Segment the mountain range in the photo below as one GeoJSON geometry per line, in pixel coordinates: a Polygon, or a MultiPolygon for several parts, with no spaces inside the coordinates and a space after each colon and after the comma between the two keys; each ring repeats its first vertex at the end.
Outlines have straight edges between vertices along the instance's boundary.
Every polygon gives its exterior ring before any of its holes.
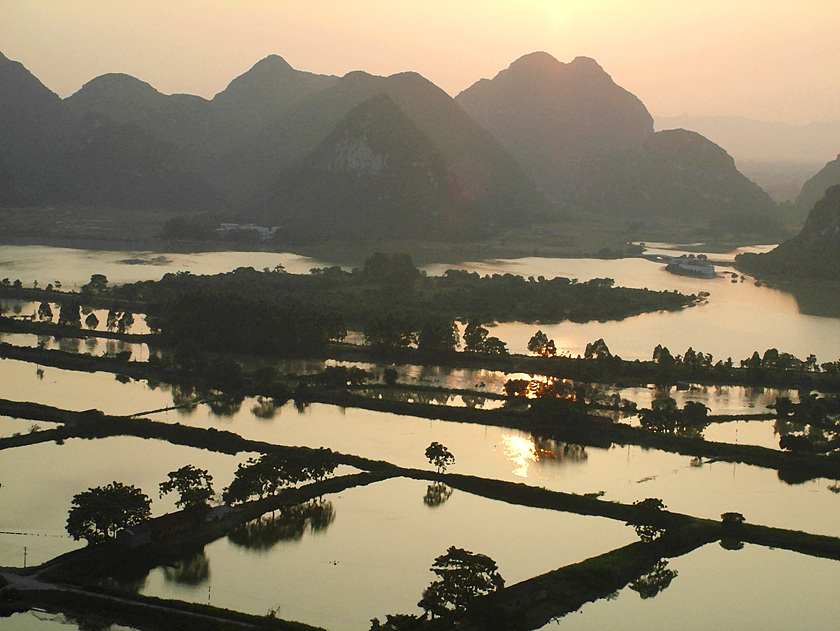
{"type": "Polygon", "coordinates": [[[776,206],[762,190],[739,173],[730,155],[698,133],[681,130],[654,133],[653,120],[641,100],[615,83],[595,61],[582,56],[565,65],[544,52],[519,58],[492,80],[483,79],[453,99],[423,76],[408,72],[381,78],[359,71],[338,77],[298,71],[275,54],[262,60],[210,100],[190,95],[165,95],[136,78],[117,73],[99,76],[62,101],[19,64],[0,55],[0,206],[75,203],[133,210],[152,208],[176,211],[218,210],[228,217],[277,225],[289,239],[393,237],[468,240],[506,227],[561,220],[570,211],[662,224],[689,224],[707,232],[728,216],[727,231],[759,233],[774,223],[776,206]]]}

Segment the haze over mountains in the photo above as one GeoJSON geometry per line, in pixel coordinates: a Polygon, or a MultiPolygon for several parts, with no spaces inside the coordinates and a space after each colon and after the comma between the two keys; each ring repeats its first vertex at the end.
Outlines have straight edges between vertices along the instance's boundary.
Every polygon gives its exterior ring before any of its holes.
{"type": "Polygon", "coordinates": [[[455,98],[469,113],[492,133],[517,157],[525,170],[550,197],[571,208],[625,217],[685,221],[707,228],[727,216],[740,215],[755,225],[768,220],[775,206],[768,195],[738,172],[730,155],[698,134],[681,130],[654,133],[652,117],[640,100],[616,84],[595,61],[581,56],[566,65],[545,53],[535,53],[519,59],[491,80],[481,80],[455,98]]]}
{"type": "Polygon", "coordinates": [[[136,78],[121,74],[98,76],[62,102],[21,65],[0,56],[0,205],[83,204],[138,210],[153,208],[175,212],[216,210],[228,217],[280,226],[289,239],[318,240],[341,234],[346,237],[415,237],[437,239],[469,239],[504,227],[540,221],[559,221],[570,211],[647,222],[691,224],[706,234],[741,230],[756,234],[774,225],[776,208],[769,196],[740,173],[725,150],[698,134],[682,130],[654,132],[654,121],[640,100],[614,82],[595,61],[582,56],[565,65],[544,52],[522,57],[492,80],[481,80],[454,99],[415,72],[379,77],[358,71],[339,77],[297,71],[276,54],[265,58],[210,100],[190,95],[165,95],[136,78]],[[724,217],[739,219],[719,229],[724,217]]]}

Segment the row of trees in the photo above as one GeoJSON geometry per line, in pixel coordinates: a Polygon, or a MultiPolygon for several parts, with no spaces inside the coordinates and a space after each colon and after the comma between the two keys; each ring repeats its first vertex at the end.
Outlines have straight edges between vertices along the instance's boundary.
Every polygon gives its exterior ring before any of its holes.
{"type": "MultiPolygon", "coordinates": [[[[151,499],[139,488],[115,481],[107,485],[91,488],[75,495],[72,499],[66,527],[68,533],[76,540],[84,539],[93,544],[115,538],[118,531],[141,523],[149,519],[151,512],[151,499]]],[[[272,453],[249,459],[247,463],[239,467],[230,486],[223,491],[222,498],[230,504],[242,503],[254,497],[262,498],[299,483],[314,480],[322,480],[333,473],[337,463],[331,451],[321,448],[310,458],[288,458],[272,453]]],[[[216,495],[211,474],[206,470],[189,464],[167,474],[167,479],[159,485],[160,498],[173,492],[177,494],[176,507],[192,513],[202,514],[208,510],[211,501],[216,495]]]]}
{"type": "MultiPolygon", "coordinates": [[[[72,499],[66,529],[75,540],[85,539],[92,544],[115,538],[118,531],[142,523],[150,518],[151,499],[138,488],[115,481],[105,486],[95,487],[75,495],[72,499]]],[[[322,481],[333,474],[338,464],[335,454],[329,449],[321,448],[304,456],[287,456],[276,453],[265,453],[238,466],[232,482],[222,493],[223,500],[230,505],[240,504],[256,498],[261,499],[274,495],[284,488],[294,487],[303,482],[322,481]]],[[[176,507],[192,513],[202,514],[207,511],[215,494],[212,475],[207,471],[189,464],[167,474],[167,479],[159,485],[160,498],[173,492],[177,494],[176,507]]],[[[446,446],[433,441],[425,451],[426,459],[441,473],[456,461],[446,446]]]]}
{"type": "MultiPolygon", "coordinates": [[[[418,326],[411,318],[390,314],[368,322],[364,330],[365,341],[376,351],[390,351],[404,349],[414,346],[421,351],[431,353],[450,353],[456,351],[462,343],[456,321],[437,319],[428,320],[418,326]]],[[[477,321],[470,321],[464,330],[463,341],[464,352],[493,355],[508,355],[507,345],[498,338],[490,336],[487,328],[477,321]]]]}
{"type": "MultiPolygon", "coordinates": [[[[819,372],[836,373],[840,372],[840,361],[819,364],[816,356],[812,353],[804,360],[798,358],[794,355],[771,348],[760,354],[756,351],[748,358],[741,360],[739,364],[740,368],[756,372],[762,371],[766,373],[789,372],[819,372]]],[[[653,352],[652,360],[665,369],[681,366],[696,370],[703,369],[731,369],[734,365],[732,357],[715,362],[712,354],[694,350],[690,346],[683,355],[672,355],[668,348],[658,344],[653,352]]]]}
{"type": "MultiPolygon", "coordinates": [[[[82,324],[82,315],[87,314],[84,320],[84,324],[88,329],[95,330],[100,324],[99,319],[93,311],[85,308],[77,301],[59,303],[58,324],[72,327],[81,328],[82,324]]],[[[113,308],[107,313],[106,330],[122,333],[128,332],[134,324],[135,320],[134,315],[131,311],[121,311],[113,308]]],[[[39,304],[35,315],[39,321],[51,323],[55,316],[50,302],[44,301],[39,304]]]]}

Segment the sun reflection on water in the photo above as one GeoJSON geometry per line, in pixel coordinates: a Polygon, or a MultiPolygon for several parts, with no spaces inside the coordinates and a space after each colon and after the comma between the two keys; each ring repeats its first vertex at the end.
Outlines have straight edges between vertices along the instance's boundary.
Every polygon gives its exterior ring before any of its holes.
{"type": "Polygon", "coordinates": [[[519,477],[528,477],[528,472],[529,466],[537,461],[537,456],[535,446],[532,440],[527,439],[521,436],[509,435],[502,435],[502,441],[503,451],[506,458],[512,462],[515,466],[513,473],[519,477]]]}

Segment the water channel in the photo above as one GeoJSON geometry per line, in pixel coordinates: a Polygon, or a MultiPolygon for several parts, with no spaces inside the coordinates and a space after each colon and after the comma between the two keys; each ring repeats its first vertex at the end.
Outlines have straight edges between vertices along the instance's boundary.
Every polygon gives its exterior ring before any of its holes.
{"type": "MultiPolygon", "coordinates": [[[[222,538],[179,566],[155,569],[133,586],[143,594],[207,603],[260,614],[279,606],[279,616],[342,631],[366,630],[371,617],[414,612],[434,559],[452,544],[493,556],[509,584],[637,540],[632,529],[619,522],[514,506],[456,491],[435,507],[424,502],[428,484],[398,478],[322,498],[321,520],[301,520],[291,530],[266,523],[241,536],[222,538]]],[[[288,445],[321,446],[409,467],[430,468],[422,453],[431,440],[446,444],[457,459],[452,471],[578,493],[602,493],[604,499],[630,503],[648,497],[660,497],[669,509],[716,520],[723,511],[740,511],[752,522],[840,537],[840,497],[834,480],[819,479],[791,486],[774,472],[746,465],[704,461],[635,446],[595,448],[548,441],[504,428],[446,422],[316,404],[299,409],[289,402],[270,409],[254,398],[225,406],[204,404],[146,415],[155,420],[234,431],[246,437],[288,445]]],[[[823,362],[840,357],[840,319],[801,314],[792,295],[726,278],[705,281],[672,276],[650,261],[558,261],[527,259],[462,266],[483,273],[615,278],[616,284],[712,293],[708,304],[681,312],[649,314],[620,322],[540,326],[563,349],[580,353],[587,342],[603,336],[612,350],[626,358],[648,358],[655,343],[666,343],[675,354],[691,347],[737,360],[772,346],[803,358],[814,352],[823,362]]],[[[732,552],[713,544],[668,562],[677,575],[655,598],[643,598],[629,586],[612,599],[589,604],[545,629],[657,628],[834,629],[840,606],[830,587],[840,581],[840,563],[751,546],[732,552]]],[[[63,530],[73,494],[115,480],[141,487],[153,500],[153,515],[173,510],[172,498],[158,498],[157,487],[167,473],[189,462],[210,471],[220,491],[250,454],[225,455],[154,441],[122,437],[41,444],[0,451],[0,565],[16,566],[37,564],[79,546],[63,530]]],[[[146,412],[189,400],[189,393],[100,373],[78,373],[11,360],[0,360],[0,397],[80,410],[96,408],[113,415],[146,412]]],[[[678,401],[700,400],[716,414],[760,413],[783,392],[735,387],[697,388],[671,393],[678,401]]],[[[105,273],[113,283],[159,276],[171,267],[119,263],[126,253],[74,253],[64,284],[85,283],[92,273],[105,273]]],[[[197,273],[247,265],[261,269],[282,262],[288,271],[305,271],[319,263],[289,254],[207,253],[174,260],[197,273]]],[[[0,248],[0,276],[45,282],[47,270],[65,269],[62,249],[0,248]]],[[[509,375],[488,371],[425,369],[399,366],[401,380],[422,385],[477,386],[497,393],[509,375]]],[[[709,426],[707,439],[778,447],[773,422],[741,421],[709,426]]],[[[502,324],[492,329],[515,350],[523,350],[536,325],[502,324]]],[[[53,629],[31,615],[0,620],[0,631],[53,629]]],[[[60,341],[7,333],[0,341],[59,348],[60,341]]],[[[646,407],[657,393],[653,388],[622,389],[618,394],[646,407]]],[[[29,431],[34,423],[0,417],[0,437],[29,431]]],[[[318,371],[323,363],[285,367],[291,371],[318,371]]],[[[149,351],[144,345],[127,345],[136,358],[149,351]]],[[[99,340],[91,352],[108,352],[106,340],[99,340]]],[[[88,352],[85,340],[73,352],[88,352]]]]}

